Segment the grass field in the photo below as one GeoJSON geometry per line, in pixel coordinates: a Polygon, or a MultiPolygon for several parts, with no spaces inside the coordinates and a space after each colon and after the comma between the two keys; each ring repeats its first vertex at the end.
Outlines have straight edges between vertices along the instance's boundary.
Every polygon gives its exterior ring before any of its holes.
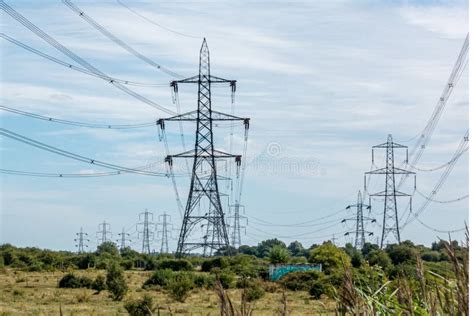
{"type": "MultiPolygon", "coordinates": [[[[0,315],[60,315],[61,308],[63,315],[127,315],[123,302],[128,300],[140,298],[145,294],[151,295],[159,309],[159,315],[219,315],[219,303],[216,291],[199,289],[194,290],[184,303],[176,302],[168,296],[166,292],[154,290],[145,291],[140,287],[152,272],[138,271],[126,271],[125,274],[130,291],[122,302],[116,302],[109,298],[106,290],[96,295],[94,290],[84,289],[58,289],[58,281],[66,273],[60,272],[27,272],[9,269],[5,269],[0,274],[0,315]]],[[[332,315],[326,310],[333,309],[333,303],[324,299],[317,301],[310,298],[307,292],[295,292],[287,291],[287,306],[292,315],[332,315]]],[[[282,297],[282,292],[278,290],[274,293],[266,293],[263,298],[253,303],[254,315],[277,315],[281,305],[282,297]]],[[[95,277],[99,274],[105,275],[105,271],[91,270],[77,270],[74,274],[95,277]]],[[[228,292],[234,302],[240,303],[240,290],[233,289],[228,292]]]]}

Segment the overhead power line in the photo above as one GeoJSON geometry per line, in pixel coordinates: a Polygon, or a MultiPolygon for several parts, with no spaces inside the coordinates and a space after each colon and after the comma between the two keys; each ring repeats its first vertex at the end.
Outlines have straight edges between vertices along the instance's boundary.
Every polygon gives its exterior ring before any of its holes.
{"type": "MultiPolygon", "coordinates": [[[[54,177],[63,178],[85,178],[100,177],[121,175],[126,173],[121,171],[103,172],[79,173],[56,173],[40,172],[24,171],[8,169],[4,169],[0,169],[0,173],[5,174],[22,176],[39,177],[56,178],[54,177]]],[[[134,169],[143,170],[147,170],[153,167],[159,163],[155,162],[141,167],[132,168],[134,169]]]]}
{"type": "Polygon", "coordinates": [[[446,234],[458,232],[464,231],[466,230],[465,226],[464,228],[460,228],[451,230],[444,230],[435,228],[427,224],[422,221],[417,217],[415,217],[415,220],[421,224],[423,226],[435,232],[442,233],[448,233],[446,234]]]}
{"type": "Polygon", "coordinates": [[[153,20],[140,13],[136,10],[127,5],[121,1],[117,0],[117,3],[134,14],[146,21],[160,28],[175,34],[178,35],[190,38],[201,39],[203,38],[200,36],[196,36],[177,31],[159,24],[153,20]]]}
{"type": "MultiPolygon", "coordinates": [[[[247,215],[249,217],[253,219],[262,223],[264,224],[262,224],[254,223],[256,224],[264,226],[273,226],[290,227],[294,227],[315,226],[314,222],[318,222],[324,219],[326,219],[332,217],[345,211],[346,211],[346,207],[330,214],[326,216],[320,217],[302,222],[283,224],[276,223],[261,219],[253,216],[247,215]]],[[[331,221],[323,222],[324,223],[340,222],[341,217],[331,221]]],[[[293,212],[288,212],[289,214],[293,212]]],[[[317,223],[318,225],[321,223],[317,223]]]]}
{"type": "Polygon", "coordinates": [[[98,77],[105,80],[117,88],[137,99],[155,108],[171,115],[175,115],[176,113],[157,103],[132,90],[120,83],[115,81],[109,76],[102,72],[61,44],[19,13],[2,1],[0,3],[0,8],[3,10],[14,19],[24,26],[39,37],[62,53],[70,58],[88,70],[93,73],[98,74],[98,77]]]}
{"type": "Polygon", "coordinates": [[[432,168],[420,168],[415,166],[411,164],[408,164],[410,167],[418,171],[425,172],[431,172],[435,171],[440,170],[448,166],[456,160],[462,155],[469,150],[466,149],[459,153],[459,156],[455,156],[453,157],[447,162],[439,166],[432,168]]]}
{"type": "Polygon", "coordinates": [[[451,203],[458,202],[464,200],[469,197],[469,194],[453,199],[447,200],[438,200],[431,198],[428,196],[421,192],[417,189],[416,192],[417,193],[424,198],[432,202],[439,203],[451,203]]]}
{"type": "Polygon", "coordinates": [[[410,223],[414,220],[429,206],[433,199],[433,198],[439,191],[451,173],[456,163],[460,159],[458,158],[462,156],[459,154],[468,148],[468,144],[469,130],[467,130],[457,148],[453,156],[453,157],[457,157],[444,171],[443,173],[429,195],[419,209],[414,213],[410,212],[403,226],[404,227],[410,223]],[[412,216],[410,219],[410,214],[412,216]]]}
{"type": "Polygon", "coordinates": [[[112,81],[127,85],[135,86],[150,87],[169,87],[169,83],[150,83],[138,82],[129,80],[121,79],[115,77],[105,76],[98,73],[95,73],[88,70],[68,63],[52,56],[42,52],[15,39],[3,33],[0,33],[0,37],[30,52],[70,69],[92,76],[108,81],[112,81]]]}
{"type": "Polygon", "coordinates": [[[132,173],[150,176],[168,177],[168,173],[155,172],[130,168],[104,162],[79,155],[45,144],[26,137],[15,133],[4,128],[0,128],[0,135],[4,136],[46,151],[79,161],[94,165],[127,173],[132,173]]]}
{"type": "Polygon", "coordinates": [[[20,110],[13,108],[0,105],[0,110],[6,111],[17,114],[45,121],[63,124],[82,127],[104,129],[130,129],[148,127],[157,125],[157,122],[152,122],[132,124],[111,124],[95,123],[81,122],[61,119],[44,116],[37,114],[20,110]]]}
{"type": "Polygon", "coordinates": [[[68,0],[63,0],[62,2],[73,11],[78,14],[81,18],[105,36],[121,47],[128,52],[133,55],[140,59],[146,63],[164,72],[173,77],[179,78],[183,78],[185,77],[164,67],[158,64],[149,58],[140,53],[123,41],[109,31],[89,16],[72,2],[68,0]]]}
{"type": "MultiPolygon", "coordinates": [[[[443,91],[431,116],[417,141],[410,152],[409,159],[412,162],[408,169],[410,172],[419,161],[440,119],[448,100],[464,69],[467,63],[469,47],[469,32],[466,37],[461,50],[443,91]]],[[[398,187],[402,185],[407,178],[407,176],[403,176],[398,187]]]]}

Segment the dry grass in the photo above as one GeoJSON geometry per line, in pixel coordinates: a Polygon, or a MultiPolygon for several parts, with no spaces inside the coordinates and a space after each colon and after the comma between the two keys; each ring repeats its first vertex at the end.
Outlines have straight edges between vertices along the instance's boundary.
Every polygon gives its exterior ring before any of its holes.
{"type": "MultiPolygon", "coordinates": [[[[108,296],[107,290],[95,295],[95,290],[81,289],[61,289],[57,288],[58,280],[66,273],[60,272],[27,272],[5,269],[0,275],[0,315],[60,315],[60,308],[63,315],[127,315],[122,302],[114,302],[108,296]]],[[[151,273],[142,271],[127,271],[125,275],[130,289],[124,300],[139,299],[146,293],[153,297],[155,304],[159,309],[161,315],[220,315],[219,297],[214,290],[195,289],[184,303],[174,302],[166,293],[154,290],[146,291],[140,288],[151,273]]],[[[334,303],[327,300],[313,301],[306,292],[286,292],[286,309],[292,315],[332,315],[326,310],[334,310],[334,303]]],[[[252,303],[252,315],[278,315],[282,300],[282,292],[266,293],[262,299],[252,303]]],[[[85,271],[74,271],[78,275],[84,275],[94,279],[99,273],[105,275],[105,271],[89,270],[85,271]]],[[[227,290],[227,295],[232,301],[241,302],[241,290],[227,290]]]]}

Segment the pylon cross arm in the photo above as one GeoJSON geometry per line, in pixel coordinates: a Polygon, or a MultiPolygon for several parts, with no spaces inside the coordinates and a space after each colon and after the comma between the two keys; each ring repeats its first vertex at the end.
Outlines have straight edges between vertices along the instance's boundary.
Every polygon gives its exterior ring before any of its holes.
{"type": "MultiPolygon", "coordinates": [[[[216,111],[212,111],[212,116],[207,118],[199,117],[200,121],[204,120],[221,121],[249,121],[251,118],[245,118],[232,115],[216,111]]],[[[167,121],[196,121],[198,118],[198,110],[195,110],[167,118],[162,118],[157,121],[157,125],[163,126],[162,122],[167,121]]]]}

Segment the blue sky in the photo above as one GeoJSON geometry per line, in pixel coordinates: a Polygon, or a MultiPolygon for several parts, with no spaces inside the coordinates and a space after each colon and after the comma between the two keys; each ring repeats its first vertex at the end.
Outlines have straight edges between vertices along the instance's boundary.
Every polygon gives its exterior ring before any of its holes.
{"type": "MultiPolygon", "coordinates": [[[[117,36],[154,61],[188,77],[196,74],[202,36],[207,38],[211,55],[211,71],[217,76],[237,80],[236,115],[251,117],[246,174],[242,200],[250,221],[242,243],[253,244],[265,238],[278,237],[286,242],[298,239],[306,246],[328,239],[334,234],[340,244],[347,242],[342,232],[352,229],[337,222],[352,215],[341,210],[356,200],[358,190],[363,190],[364,174],[371,166],[371,146],[385,142],[388,133],[392,133],[395,141],[411,146],[414,142],[405,142],[420,133],[439,98],[468,31],[467,1],[444,2],[436,1],[407,2],[403,1],[312,1],[260,3],[255,1],[231,2],[200,1],[159,3],[122,1],[164,27],[193,37],[179,35],[141,19],[112,0],[99,2],[79,1],[74,3],[117,36]],[[281,225],[300,223],[297,227],[270,225],[265,222],[281,225]]],[[[176,229],[181,224],[170,179],[132,175],[80,179],[38,178],[1,175],[0,241],[18,245],[73,250],[75,233],[82,227],[89,233],[92,247],[96,245],[95,232],[100,221],[111,223],[114,239],[124,226],[133,236],[139,213],[147,209],[156,215],[168,212],[176,229]]],[[[38,114],[71,120],[117,124],[151,122],[167,115],[123,93],[106,82],[57,65],[1,40],[2,105],[38,114]]],[[[132,130],[97,130],[49,123],[2,112],[0,118],[3,127],[36,140],[89,157],[126,166],[137,166],[158,162],[155,170],[164,170],[165,147],[158,139],[155,127],[132,130]]],[[[6,1],[14,8],[65,46],[110,76],[143,82],[168,83],[172,78],[137,59],[96,31],[60,2],[6,1]]],[[[437,167],[450,159],[468,126],[468,72],[466,68],[418,166],[422,168],[437,167]]],[[[106,171],[1,138],[1,168],[56,173],[106,171]]],[[[463,226],[468,217],[468,200],[450,204],[432,203],[419,219],[439,229],[455,229],[463,226]]],[[[2,32],[35,48],[70,63],[75,64],[2,12],[2,32]]],[[[468,156],[467,152],[459,161],[436,199],[447,200],[468,194],[468,156]]],[[[415,221],[401,231],[402,238],[425,244],[448,236],[428,230],[415,221]]],[[[169,87],[131,88],[174,111],[169,87]]],[[[442,171],[418,173],[418,189],[426,194],[430,193],[442,171]]],[[[230,112],[229,89],[214,88],[213,105],[216,110],[230,112]]],[[[196,87],[182,87],[179,93],[183,112],[196,107],[196,87]]],[[[177,125],[167,124],[167,131],[172,153],[182,151],[177,125]]],[[[220,127],[216,129],[216,145],[226,150],[229,140],[229,127],[220,127]]],[[[243,150],[243,129],[235,128],[234,151],[243,150]]],[[[185,177],[177,180],[181,199],[185,199],[189,184],[185,177]]],[[[382,204],[374,203],[372,215],[381,223],[382,204]]],[[[369,191],[383,190],[383,179],[373,179],[369,191]]],[[[193,126],[185,124],[186,144],[192,144],[193,126]]],[[[423,198],[415,194],[414,210],[423,203],[423,198]]],[[[380,227],[373,225],[367,228],[380,237],[380,227]]],[[[171,249],[175,248],[176,240],[170,240],[171,249]]],[[[159,238],[152,246],[159,249],[159,238]]],[[[459,232],[452,238],[463,238],[459,232]]]]}

